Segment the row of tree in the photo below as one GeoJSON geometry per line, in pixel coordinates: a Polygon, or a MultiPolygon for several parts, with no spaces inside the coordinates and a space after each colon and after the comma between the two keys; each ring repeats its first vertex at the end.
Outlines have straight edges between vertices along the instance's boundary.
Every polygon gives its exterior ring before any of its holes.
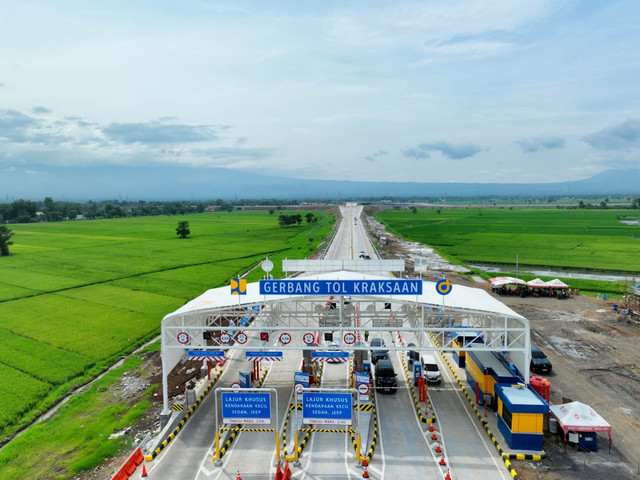
{"type": "MultiPolygon", "coordinates": [[[[286,214],[280,214],[278,218],[278,222],[280,227],[287,227],[297,225],[301,225],[303,221],[303,218],[301,214],[294,214],[290,215],[286,214]]],[[[312,213],[310,212],[305,215],[305,218],[308,224],[314,223],[318,221],[317,217],[312,213]]]]}

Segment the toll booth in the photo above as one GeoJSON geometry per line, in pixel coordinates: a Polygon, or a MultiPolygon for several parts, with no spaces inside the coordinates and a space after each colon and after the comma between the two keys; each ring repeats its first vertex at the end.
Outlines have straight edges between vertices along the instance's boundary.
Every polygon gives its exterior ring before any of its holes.
{"type": "MultiPolygon", "coordinates": [[[[453,333],[453,339],[451,343],[452,346],[461,348],[471,343],[484,343],[482,335],[476,332],[465,330],[453,333]]],[[[459,368],[465,368],[466,364],[466,353],[463,349],[458,351],[453,351],[453,358],[459,368]]]]}
{"type": "Polygon", "coordinates": [[[517,450],[541,451],[543,442],[543,428],[545,415],[549,414],[549,405],[537,392],[523,384],[515,385],[496,384],[495,389],[497,401],[498,429],[512,449],[517,450]]]}
{"type": "Polygon", "coordinates": [[[496,410],[497,406],[495,399],[495,385],[500,383],[511,384],[519,383],[521,379],[517,377],[490,351],[479,351],[477,352],[467,351],[465,372],[467,380],[476,395],[477,404],[484,405],[486,400],[488,406],[496,410]]]}

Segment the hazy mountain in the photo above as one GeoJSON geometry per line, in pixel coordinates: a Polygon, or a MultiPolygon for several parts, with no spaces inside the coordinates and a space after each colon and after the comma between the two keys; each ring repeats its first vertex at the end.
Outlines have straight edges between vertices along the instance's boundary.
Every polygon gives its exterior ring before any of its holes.
{"type": "Polygon", "coordinates": [[[255,173],[216,168],[195,168],[179,166],[130,167],[126,166],[82,167],[61,167],[42,166],[29,169],[28,175],[18,170],[0,172],[0,201],[10,201],[20,198],[40,200],[47,196],[62,200],[79,200],[128,199],[133,200],[206,199],[264,198],[335,199],[394,197],[444,197],[582,195],[606,195],[625,194],[640,195],[640,169],[628,170],[610,170],[584,180],[558,183],[523,184],[519,183],[500,184],[492,183],[431,183],[369,182],[306,180],[262,175],[255,173]]]}

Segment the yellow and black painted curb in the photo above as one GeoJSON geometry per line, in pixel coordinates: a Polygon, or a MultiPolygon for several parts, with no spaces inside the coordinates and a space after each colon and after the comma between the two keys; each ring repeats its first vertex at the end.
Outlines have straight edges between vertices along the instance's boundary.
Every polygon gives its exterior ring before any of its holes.
{"type": "MultiPolygon", "coordinates": [[[[244,428],[240,425],[236,425],[235,427],[231,427],[219,428],[219,432],[226,431],[231,432],[220,448],[220,453],[218,458],[216,458],[214,453],[214,460],[220,460],[226,453],[230,447],[233,441],[236,437],[241,431],[246,431],[261,432],[268,431],[275,432],[275,429],[248,429],[244,428]]],[[[269,369],[266,367],[263,373],[255,388],[262,388],[267,375],[269,369]]]]}
{"type": "MultiPolygon", "coordinates": [[[[374,453],[377,442],[378,432],[378,428],[376,406],[376,396],[375,390],[371,397],[372,399],[372,404],[373,410],[372,408],[373,434],[372,441],[369,449],[367,453],[366,458],[367,462],[370,463],[374,453]]],[[[353,442],[353,436],[352,439],[353,442]]]]}
{"type": "MultiPolygon", "coordinates": [[[[286,436],[287,428],[291,413],[295,409],[302,410],[302,405],[296,405],[295,403],[290,405],[288,411],[283,427],[282,437],[283,447],[283,454],[285,459],[289,456],[287,452],[286,440],[286,436]]],[[[297,448],[297,455],[299,456],[308,442],[310,437],[311,431],[311,426],[299,431],[306,432],[302,440],[298,446],[294,446],[294,448],[297,448]]],[[[324,362],[320,362],[316,376],[318,380],[318,384],[321,384],[322,375],[324,366],[324,362]]]]}
{"type": "Polygon", "coordinates": [[[402,361],[403,369],[405,373],[405,377],[407,381],[409,387],[416,411],[418,417],[421,422],[427,424],[432,424],[436,422],[435,412],[429,398],[427,396],[427,403],[433,415],[429,418],[424,415],[420,408],[417,396],[416,397],[415,389],[413,385],[413,381],[406,365],[405,353],[403,351],[402,356],[402,361]]]}
{"type": "Polygon", "coordinates": [[[175,437],[184,426],[188,420],[204,399],[218,380],[223,372],[220,368],[209,384],[198,398],[194,404],[185,414],[185,415],[180,422],[163,442],[151,452],[147,453],[145,456],[145,461],[152,461],[175,437]]]}
{"type": "MultiPolygon", "coordinates": [[[[510,460],[514,459],[521,460],[540,460],[547,457],[546,451],[541,455],[508,454],[503,451],[490,429],[487,421],[482,418],[482,414],[477,409],[474,401],[469,395],[466,389],[459,378],[456,372],[442,351],[439,352],[449,368],[466,398],[486,432],[489,436],[493,444],[500,455],[507,469],[514,480],[519,480],[519,477],[516,471],[512,468],[510,460]]],[[[436,346],[440,347],[434,335],[430,332],[436,346]]]]}
{"type": "Polygon", "coordinates": [[[173,404],[171,408],[175,411],[183,411],[184,409],[184,405],[182,404],[173,404]]]}

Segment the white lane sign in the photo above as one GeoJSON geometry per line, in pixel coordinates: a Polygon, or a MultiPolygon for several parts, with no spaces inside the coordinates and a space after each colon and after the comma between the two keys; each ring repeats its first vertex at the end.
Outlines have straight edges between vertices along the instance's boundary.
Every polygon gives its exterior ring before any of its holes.
{"type": "Polygon", "coordinates": [[[291,339],[291,335],[288,333],[285,332],[280,335],[279,340],[283,345],[290,343],[291,339]]]}
{"type": "Polygon", "coordinates": [[[241,332],[242,333],[238,333],[236,337],[236,341],[240,344],[244,344],[246,343],[248,338],[246,334],[241,332]]]}
{"type": "Polygon", "coordinates": [[[356,338],[354,334],[350,332],[349,332],[344,335],[344,343],[350,345],[351,345],[355,342],[356,338]]]}
{"type": "Polygon", "coordinates": [[[220,336],[220,342],[226,344],[228,344],[229,343],[231,339],[231,335],[227,333],[222,333],[220,336]]]}
{"type": "Polygon", "coordinates": [[[307,345],[312,345],[315,341],[315,336],[311,333],[308,332],[303,335],[303,342],[307,345]]]}

